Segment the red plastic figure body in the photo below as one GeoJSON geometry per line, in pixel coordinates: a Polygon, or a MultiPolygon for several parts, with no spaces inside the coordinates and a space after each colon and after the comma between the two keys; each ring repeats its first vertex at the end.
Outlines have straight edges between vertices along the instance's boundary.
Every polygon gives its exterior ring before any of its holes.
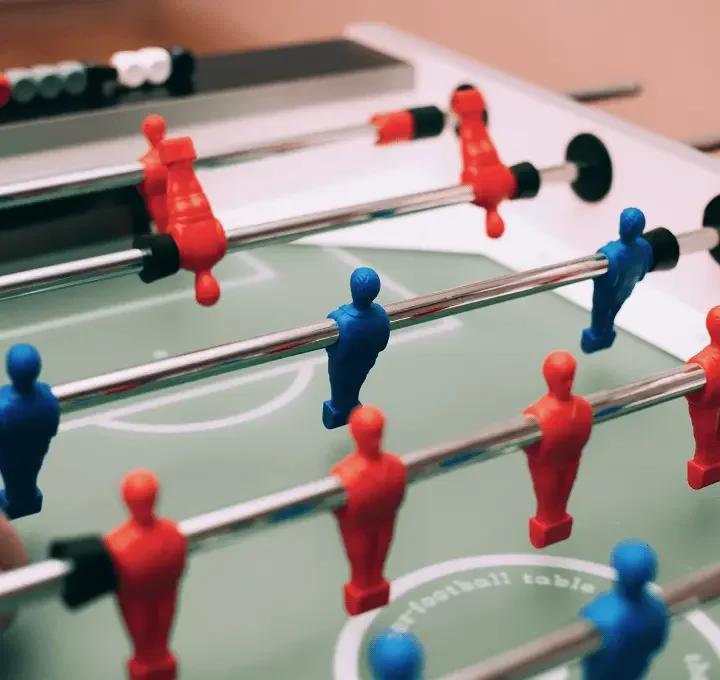
{"type": "Polygon", "coordinates": [[[376,145],[384,145],[413,140],[415,135],[415,125],[414,120],[410,111],[396,111],[376,114],[371,118],[370,122],[376,129],[377,134],[376,145]]]}
{"type": "Polygon", "coordinates": [[[488,133],[484,120],[485,102],[480,92],[475,88],[464,86],[455,91],[451,100],[451,109],[458,118],[458,132],[463,160],[462,183],[472,186],[475,192],[475,204],[486,209],[486,233],[491,238],[499,238],[504,233],[504,223],[497,209],[500,202],[513,197],[517,191],[517,182],[511,170],[503,164],[488,133]]]}
{"type": "Polygon", "coordinates": [[[172,235],[180,251],[181,267],[194,273],[196,299],[200,305],[212,306],[220,298],[220,287],[210,269],[225,256],[227,241],[223,227],[215,217],[194,171],[192,163],[196,156],[192,141],[189,137],[162,140],[159,146],[160,159],[167,168],[168,234],[172,235]]]}
{"type": "Polygon", "coordinates": [[[542,433],[542,441],[525,449],[537,502],[536,516],[529,520],[530,539],[533,547],[542,548],[570,537],[573,519],[567,512],[567,506],[579,466],[582,451],[590,435],[593,419],[591,406],[584,398],[571,394],[577,361],[568,352],[553,352],[547,356],[543,364],[543,374],[548,386],[548,393],[523,411],[537,420],[542,433]]]}
{"type": "Polygon", "coordinates": [[[349,614],[354,615],[385,605],[389,602],[390,585],[383,575],[384,564],[391,544],[397,511],[403,499],[406,485],[406,469],[399,457],[380,449],[384,425],[384,416],[378,408],[371,406],[359,406],[351,414],[349,420],[350,431],[356,443],[356,450],[331,468],[331,474],[338,476],[346,490],[347,502],[336,513],[346,553],[350,563],[350,581],[344,586],[345,608],[349,614]]]}
{"type": "Polygon", "coordinates": [[[689,410],[695,442],[695,451],[693,459],[688,462],[687,470],[688,482],[693,489],[700,489],[720,481],[720,305],[711,309],[706,318],[706,325],[710,338],[710,343],[697,354],[688,360],[688,364],[696,364],[703,368],[707,381],[703,388],[686,396],[689,403],[689,410]]]}
{"type": "Polygon", "coordinates": [[[166,192],[167,180],[167,170],[160,160],[159,147],[161,141],[165,138],[166,128],[165,120],[159,115],[151,114],[143,119],[142,130],[149,144],[149,150],[139,159],[144,167],[143,182],[139,185],[139,190],[144,199],[146,208],[158,232],[163,234],[167,228],[167,196],[166,192]]]}
{"type": "Polygon", "coordinates": [[[187,541],[172,521],[157,517],[154,511],[158,490],[157,479],[150,473],[142,470],[127,474],[122,483],[123,498],[131,514],[130,519],[105,537],[105,544],[113,560],[118,579],[117,600],[134,648],[134,654],[128,664],[130,680],[174,680],[176,676],[176,661],[168,646],[175,611],[177,590],[186,563],[187,541]]]}

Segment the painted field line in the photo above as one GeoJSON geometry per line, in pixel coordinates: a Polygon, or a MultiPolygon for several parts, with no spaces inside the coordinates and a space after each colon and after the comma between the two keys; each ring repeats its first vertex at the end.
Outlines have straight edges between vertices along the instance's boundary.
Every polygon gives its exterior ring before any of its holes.
{"type": "MultiPolygon", "coordinates": [[[[69,431],[88,426],[104,427],[110,429],[159,434],[169,434],[199,432],[227,427],[261,418],[288,404],[301,395],[311,382],[315,367],[325,364],[327,358],[323,355],[274,366],[247,374],[184,389],[165,396],[150,398],[137,403],[108,410],[100,413],[68,420],[61,424],[60,431],[69,431]],[[169,406],[191,399],[202,397],[290,373],[295,373],[292,384],[283,392],[267,402],[248,411],[217,419],[187,423],[150,424],[125,421],[120,419],[134,414],[169,406]]],[[[391,346],[451,331],[463,325],[457,319],[445,318],[424,326],[403,330],[391,337],[391,346]]],[[[402,297],[412,297],[416,294],[389,277],[381,274],[386,287],[402,297]]],[[[351,254],[335,248],[326,251],[354,268],[366,264],[351,254]]]]}
{"type": "MultiPolygon", "coordinates": [[[[112,317],[119,315],[156,307],[164,304],[195,297],[192,287],[178,291],[98,308],[89,311],[69,315],[14,328],[0,332],[0,341],[26,336],[70,326],[112,317]]],[[[245,261],[251,268],[253,272],[247,275],[229,279],[221,285],[224,291],[235,289],[273,279],[276,275],[274,271],[260,260],[246,253],[241,253],[229,256],[245,261]]]]}
{"type": "MultiPolygon", "coordinates": [[[[604,564],[573,558],[540,554],[497,554],[466,557],[433,564],[401,576],[391,583],[391,602],[415,588],[450,575],[472,570],[493,567],[531,566],[552,567],[592,575],[611,581],[615,581],[615,570],[604,564]]],[[[336,645],[332,664],[334,680],[361,680],[358,670],[362,653],[363,641],[373,622],[384,609],[376,609],[347,620],[340,632],[336,645]]],[[[683,616],[708,642],[720,658],[720,629],[708,615],[701,611],[695,610],[683,616]]]]}

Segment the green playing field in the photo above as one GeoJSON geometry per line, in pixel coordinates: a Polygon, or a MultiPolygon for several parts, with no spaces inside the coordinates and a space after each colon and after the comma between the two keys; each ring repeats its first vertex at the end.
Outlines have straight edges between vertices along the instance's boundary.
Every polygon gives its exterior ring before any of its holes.
{"type": "MultiPolygon", "coordinates": [[[[716,523],[720,502],[716,487],[693,493],[685,482],[685,462],[693,449],[684,399],[597,426],[587,448],[571,503],[576,525],[571,539],[541,552],[529,546],[526,523],[535,505],[522,452],[460,469],[411,487],[400,515],[386,573],[393,579],[394,601],[386,608],[348,621],[342,610],[342,588],[347,568],[332,516],[300,520],[237,539],[231,544],[193,558],[184,582],[173,643],[183,678],[368,678],[363,654],[368,639],[380,626],[394,625],[415,631],[426,647],[429,679],[568,623],[594,594],[609,586],[608,554],[618,539],[640,536],[658,549],[663,583],[718,559],[716,523]]],[[[124,472],[140,466],[153,470],[162,481],[162,513],[180,519],[322,477],[351,448],[345,430],[324,431],[319,415],[328,393],[324,353],[314,353],[66,417],[40,479],[46,502],[41,515],[16,522],[35,560],[42,559],[51,538],[109,530],[124,518],[117,487],[124,472]]],[[[4,303],[0,351],[20,340],[35,343],[44,355],[44,378],[52,384],[195,349],[319,320],[348,297],[348,275],[359,263],[376,267],[383,280],[382,303],[502,273],[499,267],[479,257],[382,251],[346,251],[289,246],[227,257],[218,270],[225,291],[221,303],[211,310],[196,307],[186,274],[147,288],[131,277],[4,303]]],[[[564,348],[576,352],[588,314],[550,292],[396,332],[363,389],[363,401],[383,407],[387,417],[386,448],[400,454],[463,436],[516,415],[544,391],[539,365],[550,350],[564,348]]],[[[111,598],[70,615],[58,601],[28,606],[0,642],[0,675],[7,680],[121,679],[129,648],[111,598]]],[[[709,611],[679,622],[651,677],[670,680],[720,677],[720,630],[709,611]]],[[[576,389],[581,395],[666,370],[678,361],[621,332],[612,351],[579,359],[576,389]]],[[[577,669],[562,669],[547,678],[577,678],[577,669]]]]}

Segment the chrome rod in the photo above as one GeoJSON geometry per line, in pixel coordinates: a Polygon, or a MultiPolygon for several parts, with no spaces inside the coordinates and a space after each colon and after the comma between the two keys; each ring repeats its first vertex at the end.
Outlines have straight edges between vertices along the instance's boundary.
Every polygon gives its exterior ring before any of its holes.
{"type": "Polygon", "coordinates": [[[137,273],[143,268],[144,259],[148,253],[140,249],[135,248],[104,255],[96,256],[8,274],[0,276],[0,300],[6,300],[49,291],[137,273]]]}
{"type": "MultiPolygon", "coordinates": [[[[569,662],[599,649],[602,644],[601,634],[588,620],[578,620],[570,625],[460,671],[443,676],[442,680],[518,680],[535,676],[539,673],[569,662]]],[[[669,608],[671,617],[676,617],[700,605],[712,602],[720,598],[720,564],[715,564],[673,582],[662,590],[661,595],[669,608]]]]}
{"type": "MultiPolygon", "coordinates": [[[[0,210],[9,208],[137,185],[143,181],[144,167],[140,161],[125,164],[101,167],[49,176],[0,185],[0,210]]],[[[197,168],[208,168],[262,159],[269,156],[366,136],[378,136],[375,127],[366,123],[333,129],[307,133],[250,146],[242,146],[201,154],[194,163],[197,168]]]]}
{"type": "Polygon", "coordinates": [[[21,181],[8,184],[0,185],[0,210],[14,207],[108,190],[139,184],[143,179],[143,165],[137,161],[126,164],[102,167],[21,181]]]}
{"type": "Polygon", "coordinates": [[[474,198],[474,192],[471,186],[461,184],[442,188],[345,207],[335,210],[324,211],[242,227],[227,229],[228,250],[232,251],[292,241],[301,237],[358,225],[380,219],[384,219],[446,206],[472,202],[474,198]]]}
{"type": "MultiPolygon", "coordinates": [[[[55,386],[52,390],[59,400],[64,413],[109,403],[157,389],[181,385],[198,380],[324,348],[335,342],[339,337],[337,325],[331,318],[317,323],[200,350],[97,376],[55,386]]],[[[596,276],[606,271],[607,261],[601,254],[516,274],[510,274],[416,297],[387,306],[391,331],[561,286],[596,276]]]]}
{"type": "MultiPolygon", "coordinates": [[[[59,385],[53,388],[64,413],[97,406],[158,389],[181,385],[247,367],[258,365],[328,347],[338,339],[338,327],[331,318],[316,323],[200,350],[97,376],[59,385]]],[[[602,275],[607,271],[607,259],[599,253],[585,257],[518,273],[509,274],[419,296],[385,306],[392,331],[425,322],[553,289],[602,275]]],[[[692,245],[704,244],[704,239],[685,239],[686,251],[692,245]]]]}
{"type": "Polygon", "coordinates": [[[715,228],[705,228],[686,232],[676,235],[681,255],[705,250],[709,251],[720,245],[720,230],[715,228]]]}
{"type": "Polygon", "coordinates": [[[306,133],[252,145],[207,153],[200,155],[195,163],[196,168],[209,168],[258,160],[272,156],[305,149],[327,145],[337,142],[366,137],[370,140],[375,141],[377,137],[377,130],[371,123],[364,123],[338,128],[306,133]]]}
{"type": "MultiPolygon", "coordinates": [[[[193,552],[214,548],[223,544],[223,539],[231,538],[249,529],[269,527],[294,519],[341,507],[346,501],[343,486],[337,478],[331,476],[188,519],[179,523],[180,529],[188,538],[193,552]]],[[[502,454],[541,441],[541,430],[532,417],[522,415],[485,429],[472,436],[409,453],[402,457],[411,483],[450,471],[466,464],[489,460],[502,454]]],[[[682,366],[671,371],[587,396],[593,408],[594,421],[599,423],[691,393],[705,385],[704,370],[698,366],[682,366]]],[[[73,567],[67,563],[50,560],[0,574],[0,609],[5,610],[30,601],[57,594],[64,578],[73,567]]],[[[691,592],[686,588],[677,590],[676,599],[691,607],[700,591],[706,599],[715,592],[697,588],[691,592]]]]}
{"type": "MultiPolygon", "coordinates": [[[[302,237],[358,225],[380,219],[385,219],[441,207],[473,202],[475,193],[471,186],[460,184],[437,189],[370,202],[328,211],[324,211],[227,230],[229,252],[288,242],[302,237]]],[[[87,258],[51,266],[0,276],[0,300],[88,283],[94,281],[135,273],[142,269],[145,253],[138,249],[130,249],[110,255],[87,258]]],[[[539,170],[544,182],[574,181],[577,175],[577,167],[572,162],[539,170]]]]}

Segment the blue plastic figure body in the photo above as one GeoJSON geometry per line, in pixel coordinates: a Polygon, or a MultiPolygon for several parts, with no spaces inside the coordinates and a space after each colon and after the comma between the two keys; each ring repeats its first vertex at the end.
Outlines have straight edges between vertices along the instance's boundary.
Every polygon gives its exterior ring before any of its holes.
{"type": "Polygon", "coordinates": [[[422,675],[424,663],[424,652],[422,646],[415,636],[407,632],[398,632],[391,629],[387,629],[379,633],[370,644],[368,657],[374,680],[420,680],[422,675]]]}
{"type": "Polygon", "coordinates": [[[383,307],[373,301],[379,293],[381,283],[378,275],[372,268],[362,267],[353,271],[350,280],[352,303],[343,305],[327,316],[336,321],[339,331],[339,340],[327,348],[331,398],[323,403],[323,425],[330,430],[347,424],[350,412],[359,405],[359,392],[369,372],[375,364],[378,355],[388,344],[390,332],[389,319],[383,307]]]}
{"type": "Polygon", "coordinates": [[[59,403],[47,384],[37,382],[41,367],[41,359],[37,350],[31,345],[19,344],[13,346],[6,355],[6,369],[12,383],[0,388],[0,471],[6,487],[0,491],[0,507],[12,520],[41,511],[43,495],[37,486],[37,479],[51,440],[57,433],[60,415],[59,403]]]}
{"type": "Polygon", "coordinates": [[[614,550],[611,559],[612,566],[617,570],[617,579],[614,591],[600,595],[583,609],[581,614],[596,626],[602,635],[603,647],[583,659],[584,680],[638,680],[646,676],[653,658],[666,644],[669,626],[669,612],[664,602],[650,592],[647,586],[655,577],[657,567],[656,556],[651,547],[640,541],[622,541],[614,550]]]}
{"type": "Polygon", "coordinates": [[[632,292],[636,284],[653,268],[653,254],[652,247],[642,235],[645,225],[645,215],[637,208],[628,208],[622,211],[620,218],[620,239],[608,243],[597,251],[606,256],[608,263],[608,269],[606,273],[594,279],[594,288],[590,327],[583,330],[581,341],[581,347],[584,352],[589,353],[608,348],[613,344],[616,334],[614,327],[615,317],[632,292]]]}

